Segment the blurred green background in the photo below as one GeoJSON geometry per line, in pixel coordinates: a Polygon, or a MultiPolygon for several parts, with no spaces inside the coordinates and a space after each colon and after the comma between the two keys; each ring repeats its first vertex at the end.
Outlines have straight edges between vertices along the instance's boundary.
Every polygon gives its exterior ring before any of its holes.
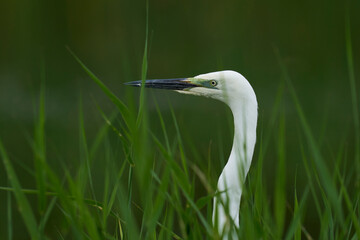
{"type": "MultiPolygon", "coordinates": [[[[355,76],[358,81],[360,74],[360,1],[249,1],[227,0],[221,1],[159,0],[149,2],[149,41],[148,78],[188,77],[208,72],[229,69],[240,72],[248,79],[255,90],[259,104],[259,137],[268,124],[277,89],[284,79],[274,51],[278,50],[286,66],[317,140],[325,148],[336,152],[340,142],[352,149],[354,142],[353,120],[345,40],[345,20],[347,12],[350,17],[355,76]]],[[[46,130],[48,162],[55,167],[65,163],[70,170],[77,165],[73,161],[78,155],[78,102],[83,100],[87,133],[90,139],[103,122],[96,107],[97,102],[110,113],[115,109],[112,104],[76,63],[64,46],[69,46],[91,70],[127,104],[137,99],[139,91],[125,86],[121,83],[141,79],[141,65],[145,41],[146,1],[105,0],[101,1],[50,1],[40,0],[26,1],[14,0],[0,2],[0,136],[12,159],[24,188],[35,188],[34,179],[26,169],[33,168],[33,155],[28,139],[32,135],[40,86],[41,64],[43,60],[46,71],[46,130]]],[[[194,145],[205,160],[211,143],[213,155],[217,157],[220,144],[228,154],[232,142],[231,113],[223,104],[212,100],[155,90],[150,90],[147,94],[150,124],[155,134],[161,134],[154,101],[156,99],[169,125],[169,132],[173,134],[170,105],[174,110],[189,152],[194,145]]],[[[296,170],[299,177],[298,182],[300,191],[307,183],[301,168],[301,158],[298,148],[298,132],[301,131],[294,106],[285,91],[286,136],[288,189],[292,189],[296,170]]],[[[274,174],[275,150],[265,157],[264,179],[271,190],[274,174]]],[[[0,191],[0,238],[6,235],[6,192],[0,191]]],[[[8,182],[4,167],[0,165],[0,186],[7,186],[8,182]]],[[[316,220],[312,222],[310,213],[307,223],[308,230],[316,235],[316,220]]],[[[21,218],[14,213],[17,230],[24,228],[21,218]]],[[[21,231],[15,231],[14,236],[20,239],[25,235],[21,231]]],[[[219,166],[214,156],[214,166],[219,166]]],[[[289,200],[294,193],[289,190],[289,200]]],[[[215,173],[219,174],[222,169],[216,169],[215,173]]],[[[256,147],[255,156],[260,151],[256,147]]],[[[357,93],[360,84],[357,80],[357,93]]],[[[34,203],[36,198],[29,197],[34,203]]]]}

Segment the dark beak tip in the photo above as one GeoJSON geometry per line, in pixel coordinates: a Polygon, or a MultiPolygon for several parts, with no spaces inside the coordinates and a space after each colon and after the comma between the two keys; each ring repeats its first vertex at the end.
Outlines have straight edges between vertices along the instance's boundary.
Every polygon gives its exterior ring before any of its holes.
{"type": "Polygon", "coordinates": [[[122,83],[125,85],[129,86],[140,87],[141,85],[141,81],[131,81],[133,82],[128,82],[122,83]]]}

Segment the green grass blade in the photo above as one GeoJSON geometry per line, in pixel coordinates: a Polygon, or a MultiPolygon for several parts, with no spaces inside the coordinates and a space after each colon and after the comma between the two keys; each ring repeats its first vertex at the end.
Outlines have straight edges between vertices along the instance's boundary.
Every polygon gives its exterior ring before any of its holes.
{"type": "Polygon", "coordinates": [[[108,129],[108,124],[105,122],[98,131],[92,143],[90,148],[89,155],[91,160],[94,159],[95,156],[99,148],[104,142],[104,138],[107,136],[109,128],[108,129]]]}
{"type": "Polygon", "coordinates": [[[314,185],[313,174],[312,174],[309,166],[308,161],[305,155],[304,146],[303,148],[303,144],[301,141],[300,146],[303,163],[308,180],[309,184],[308,184],[310,188],[314,201],[319,218],[321,218],[322,214],[322,211],[320,205],[319,199],[317,195],[317,192],[314,185]]]}
{"type": "Polygon", "coordinates": [[[357,166],[357,170],[358,172],[357,177],[358,185],[360,180],[360,131],[359,112],[357,95],[357,91],[355,77],[352,50],[351,34],[350,19],[349,9],[347,9],[345,23],[345,31],[346,49],[346,53],[347,61],[350,86],[353,113],[353,117],[355,133],[355,162],[357,166]]]}
{"type": "Polygon", "coordinates": [[[132,126],[132,122],[130,118],[130,114],[129,110],[125,104],[117,97],[112,92],[99,78],[97,78],[95,74],[89,69],[85,66],[85,65],[69,47],[67,47],[67,49],[74,58],[88,75],[102,90],[117,107],[122,115],[125,122],[129,129],[133,129],[132,126]]]}
{"type": "Polygon", "coordinates": [[[94,200],[96,200],[95,193],[93,185],[91,169],[89,155],[88,147],[85,130],[84,124],[84,120],[82,104],[81,98],[80,97],[79,108],[79,127],[80,153],[80,157],[83,161],[84,165],[85,164],[88,177],[87,177],[89,182],[90,188],[91,193],[94,200]]]}
{"type": "Polygon", "coordinates": [[[118,227],[122,227],[119,229],[124,235],[124,239],[140,239],[139,236],[139,231],[137,223],[136,225],[136,220],[133,213],[132,214],[132,209],[128,204],[128,200],[126,191],[119,183],[119,190],[115,193],[117,193],[117,197],[119,209],[121,214],[121,218],[124,219],[125,223],[124,225],[120,224],[121,223],[120,221],[118,227]],[[124,230],[123,231],[122,226],[124,226],[124,230]]]}
{"type": "Polygon", "coordinates": [[[133,167],[131,166],[129,166],[128,183],[128,190],[127,194],[128,200],[128,204],[127,204],[129,208],[131,208],[132,196],[132,190],[133,176],[132,178],[133,174],[133,167]]]}
{"type": "Polygon", "coordinates": [[[174,124],[176,129],[177,137],[179,144],[180,155],[181,157],[182,166],[184,170],[186,177],[188,177],[189,176],[186,162],[186,158],[184,150],[184,146],[182,142],[181,136],[178,124],[176,118],[175,114],[172,108],[171,107],[171,112],[174,124]]]}
{"type": "Polygon", "coordinates": [[[144,52],[142,62],[142,74],[141,79],[142,83],[141,86],[140,95],[139,110],[136,122],[137,123],[137,127],[139,127],[142,120],[144,110],[145,98],[145,83],[147,72],[148,65],[147,61],[148,55],[148,25],[149,9],[149,5],[148,0],[146,2],[146,20],[145,37],[145,41],[144,52]]]}
{"type": "Polygon", "coordinates": [[[285,192],[286,177],[285,164],[285,147],[285,118],[283,114],[280,120],[278,139],[278,164],[276,173],[275,186],[275,194],[274,205],[275,217],[277,228],[277,234],[278,238],[282,238],[283,231],[285,222],[286,199],[285,192]]]}
{"type": "Polygon", "coordinates": [[[46,198],[45,194],[46,190],[46,173],[43,166],[46,161],[46,157],[45,134],[45,69],[44,64],[42,64],[41,75],[41,86],[39,102],[38,116],[38,120],[35,127],[34,148],[34,160],[35,170],[37,189],[39,189],[38,196],[38,206],[40,214],[44,213],[46,206],[46,198]]]}
{"type": "Polygon", "coordinates": [[[3,160],[8,177],[9,180],[11,185],[14,190],[14,194],[18,204],[19,211],[25,223],[27,229],[31,237],[31,239],[38,239],[40,238],[40,234],[37,227],[37,222],[29,203],[23,192],[17,176],[10,161],[4,148],[1,139],[0,142],[0,154],[3,160]]]}
{"type": "MultiPolygon", "coordinates": [[[[301,225],[302,224],[298,223],[294,234],[294,240],[301,240],[301,225]]],[[[299,207],[297,195],[296,191],[296,187],[294,191],[295,192],[294,201],[295,201],[294,206],[294,215],[296,215],[299,211],[300,210],[299,207]]]]}
{"type": "Polygon", "coordinates": [[[53,199],[51,200],[49,205],[40,222],[39,227],[40,231],[43,232],[44,232],[45,227],[47,222],[54,207],[57,200],[57,197],[53,197],[53,199]]]}
{"type": "Polygon", "coordinates": [[[192,208],[195,211],[199,218],[202,224],[209,236],[213,236],[214,234],[212,227],[210,226],[206,220],[206,218],[204,217],[194,201],[193,201],[188,193],[183,189],[181,189],[184,195],[187,200],[187,202],[192,208]]]}
{"type": "Polygon", "coordinates": [[[172,153],[171,150],[169,141],[167,131],[165,125],[164,118],[163,120],[162,114],[157,103],[156,104],[156,108],[158,115],[158,116],[162,130],[164,136],[167,152],[171,154],[172,153]]]}
{"type": "Polygon", "coordinates": [[[121,170],[117,180],[118,180],[113,188],[112,192],[111,193],[110,197],[107,204],[107,208],[104,215],[107,216],[111,213],[111,210],[116,198],[116,194],[118,190],[119,187],[120,177],[122,174],[123,170],[125,166],[125,161],[122,167],[122,170],[121,170]]]}
{"type": "Polygon", "coordinates": [[[112,208],[108,206],[108,201],[109,183],[109,173],[108,168],[105,168],[105,175],[104,190],[103,197],[102,202],[103,200],[102,217],[102,231],[105,232],[106,232],[107,222],[108,213],[108,209],[110,209],[112,208]]]}
{"type": "Polygon", "coordinates": [[[345,201],[347,207],[352,220],[352,224],[354,225],[358,238],[360,239],[360,226],[359,221],[356,215],[356,210],[354,209],[349,195],[344,184],[343,178],[341,177],[339,172],[337,172],[338,174],[339,181],[341,185],[341,190],[343,194],[345,201]]]}
{"type": "Polygon", "coordinates": [[[7,218],[8,234],[8,239],[11,240],[12,240],[13,236],[12,238],[13,233],[13,229],[12,224],[13,226],[12,217],[12,207],[11,192],[8,192],[7,195],[7,218]]]}
{"type": "MultiPolygon", "coordinates": [[[[113,131],[119,138],[124,148],[125,153],[126,151],[126,149],[130,149],[130,145],[129,142],[119,130],[112,124],[112,119],[115,117],[110,117],[110,119],[107,117],[100,107],[100,106],[97,105],[98,110],[100,113],[105,122],[108,126],[109,128],[113,130],[113,131]]],[[[130,157],[126,157],[127,162],[132,166],[135,166],[135,164],[132,158],[130,157]]]]}
{"type": "Polygon", "coordinates": [[[306,202],[309,191],[309,188],[306,188],[302,196],[300,203],[297,208],[297,211],[294,211],[294,213],[292,221],[291,221],[285,238],[283,239],[288,240],[293,239],[296,235],[299,230],[300,227],[301,229],[301,218],[304,212],[305,202],[306,202]]]}

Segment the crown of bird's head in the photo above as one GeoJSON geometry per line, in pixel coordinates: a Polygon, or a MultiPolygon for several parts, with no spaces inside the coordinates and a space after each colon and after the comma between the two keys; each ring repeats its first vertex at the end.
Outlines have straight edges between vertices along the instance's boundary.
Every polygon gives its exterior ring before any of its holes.
{"type": "MultiPolygon", "coordinates": [[[[188,78],[164,79],[154,79],[145,81],[145,87],[149,88],[153,88],[173,90],[185,94],[203,96],[219,100],[224,102],[231,106],[233,102],[253,101],[256,105],[256,96],[250,84],[240,73],[229,70],[224,71],[220,71],[203,74],[188,78]]],[[[126,83],[128,85],[141,87],[143,81],[135,81],[126,83]]]]}

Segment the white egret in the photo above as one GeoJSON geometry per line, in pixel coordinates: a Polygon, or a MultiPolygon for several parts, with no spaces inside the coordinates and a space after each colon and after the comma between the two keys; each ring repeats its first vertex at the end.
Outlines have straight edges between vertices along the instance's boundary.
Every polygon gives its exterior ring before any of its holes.
{"type": "MultiPolygon", "coordinates": [[[[234,122],[234,136],[232,149],[228,161],[219,178],[217,187],[218,193],[214,199],[213,214],[213,224],[217,227],[220,234],[223,233],[226,240],[231,234],[233,239],[235,235],[234,229],[230,229],[231,220],[238,229],[239,225],[239,212],[242,190],[244,181],[250,167],[256,140],[256,134],[258,107],[256,96],[253,89],[247,80],[240,74],[234,71],[227,70],[198,75],[192,78],[170,79],[157,79],[145,81],[145,87],[174,90],[181,93],[207,97],[219,100],[227,104],[230,108],[233,114],[234,122]]],[[[141,86],[141,81],[134,81],[126,84],[134,86],[141,86]]]]}

